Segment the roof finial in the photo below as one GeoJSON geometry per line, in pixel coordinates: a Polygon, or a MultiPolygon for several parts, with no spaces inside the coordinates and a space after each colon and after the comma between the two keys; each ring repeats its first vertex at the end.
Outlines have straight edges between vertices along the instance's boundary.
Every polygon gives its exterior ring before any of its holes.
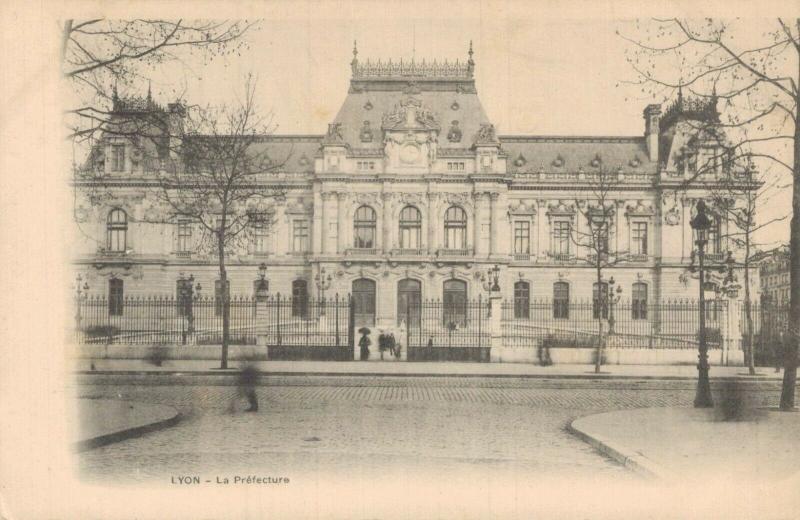
{"type": "Polygon", "coordinates": [[[151,80],[148,80],[148,87],[147,96],[148,106],[152,101],[151,84],[151,80]]]}
{"type": "Polygon", "coordinates": [[[677,99],[679,104],[682,104],[683,97],[682,92],[682,84],[679,84],[678,91],[678,97],[677,99]]]}
{"type": "Polygon", "coordinates": [[[472,77],[474,71],[473,48],[473,44],[471,39],[470,41],[468,54],[469,58],[467,64],[467,69],[469,77],[472,77]]]}
{"type": "Polygon", "coordinates": [[[112,100],[116,101],[116,100],[120,99],[118,97],[117,83],[117,80],[115,79],[112,92],[112,100]]]}
{"type": "Polygon", "coordinates": [[[358,41],[354,40],[353,54],[353,58],[351,62],[351,66],[352,76],[355,77],[358,75],[358,61],[357,57],[358,53],[357,46],[357,42],[358,41]]]}

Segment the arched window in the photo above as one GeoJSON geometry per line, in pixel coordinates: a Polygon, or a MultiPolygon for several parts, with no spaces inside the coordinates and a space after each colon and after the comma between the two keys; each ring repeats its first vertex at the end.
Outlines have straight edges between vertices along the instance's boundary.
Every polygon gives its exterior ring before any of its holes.
{"type": "Polygon", "coordinates": [[[443,285],[443,314],[444,320],[443,324],[447,327],[452,324],[459,327],[463,327],[466,323],[467,299],[467,286],[466,282],[459,280],[446,280],[443,285]]]}
{"type": "Polygon", "coordinates": [[[530,290],[529,283],[524,281],[519,281],[514,284],[514,315],[515,319],[530,319],[530,290]]]}
{"type": "Polygon", "coordinates": [[[123,312],[124,290],[124,284],[123,280],[116,278],[110,278],[108,285],[108,311],[110,316],[122,316],[123,312]]]}
{"type": "Polygon", "coordinates": [[[593,319],[597,319],[601,317],[604,319],[608,319],[608,284],[602,281],[599,285],[596,281],[593,285],[593,319]]]}
{"type": "Polygon", "coordinates": [[[107,251],[124,252],[127,248],[127,228],[128,230],[127,214],[122,209],[116,208],[109,212],[107,220],[107,251]]]}
{"type": "Polygon", "coordinates": [[[403,279],[398,282],[397,297],[397,322],[399,326],[403,321],[408,325],[414,325],[418,324],[421,313],[421,283],[413,279],[403,279]]]}
{"type": "Polygon", "coordinates": [[[422,223],[420,211],[415,206],[407,206],[400,212],[400,248],[407,249],[417,249],[421,247],[421,231],[422,223]]]}
{"type": "Polygon", "coordinates": [[[371,249],[376,247],[376,213],[370,206],[362,206],[357,209],[354,218],[354,248],[360,248],[371,249]]]}
{"type": "Polygon", "coordinates": [[[642,282],[635,282],[632,287],[632,319],[637,320],[647,320],[647,302],[648,298],[647,291],[647,285],[642,282]]]}
{"type": "Polygon", "coordinates": [[[466,233],[467,235],[467,219],[466,212],[461,208],[457,206],[452,206],[446,211],[444,227],[445,233],[445,248],[450,249],[465,249],[467,246],[466,233]]]}
{"type": "Polygon", "coordinates": [[[553,286],[553,319],[569,319],[569,301],[570,297],[569,284],[566,282],[555,282],[553,286]]]}
{"type": "Polygon", "coordinates": [[[292,283],[292,317],[307,317],[308,305],[308,299],[307,284],[306,280],[294,280],[292,283]]]}

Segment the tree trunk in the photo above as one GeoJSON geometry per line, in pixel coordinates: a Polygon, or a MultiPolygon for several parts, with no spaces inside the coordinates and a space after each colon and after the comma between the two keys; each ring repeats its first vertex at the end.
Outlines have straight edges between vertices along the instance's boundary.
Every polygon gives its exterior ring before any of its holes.
{"type": "Polygon", "coordinates": [[[795,99],[795,126],[794,139],[792,216],[790,230],[790,306],[787,339],[784,343],[784,372],[780,402],[780,411],[790,411],[794,409],[796,380],[797,376],[798,344],[800,337],[798,329],[800,325],[800,127],[797,122],[800,118],[800,100],[795,99]]]}
{"type": "Polygon", "coordinates": [[[749,266],[750,268],[750,234],[748,230],[746,235],[744,264],[745,308],[745,314],[747,325],[747,357],[748,371],[751,376],[756,374],[754,360],[754,343],[753,324],[751,300],[749,266]]]}
{"type": "Polygon", "coordinates": [[[600,255],[598,251],[597,257],[598,261],[596,266],[597,282],[597,308],[598,316],[597,320],[598,326],[598,342],[596,350],[594,373],[600,373],[601,369],[604,343],[605,341],[603,331],[603,322],[604,300],[601,281],[602,281],[602,272],[600,262],[600,255]]]}
{"type": "Polygon", "coordinates": [[[225,263],[224,236],[220,230],[218,237],[218,256],[222,302],[222,322],[223,326],[222,335],[221,358],[221,362],[220,369],[228,369],[228,351],[229,337],[230,315],[230,304],[227,275],[225,263]]]}

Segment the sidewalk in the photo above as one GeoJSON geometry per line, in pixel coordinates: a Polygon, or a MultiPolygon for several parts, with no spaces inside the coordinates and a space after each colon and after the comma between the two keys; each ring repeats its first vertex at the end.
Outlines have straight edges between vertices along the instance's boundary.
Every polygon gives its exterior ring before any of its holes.
{"type": "MultiPolygon", "coordinates": [[[[506,377],[556,378],[647,379],[697,379],[697,368],[693,365],[603,365],[600,374],[594,374],[594,365],[566,364],[546,366],[518,363],[470,363],[458,362],[342,361],[260,361],[253,364],[261,373],[275,375],[421,376],[506,377]]],[[[153,373],[191,375],[224,375],[231,371],[218,370],[219,362],[211,360],[168,360],[157,366],[144,360],[125,359],[99,360],[80,359],[73,362],[74,370],[83,373],[153,373]],[[94,370],[90,369],[93,362],[94,370]]],[[[746,367],[736,366],[719,367],[714,365],[709,372],[712,379],[737,378],[755,380],[780,380],[783,372],[775,372],[773,368],[759,368],[757,377],[749,376],[746,367]]],[[[229,368],[238,370],[242,365],[239,361],[230,361],[229,368]]]]}
{"type": "Polygon", "coordinates": [[[739,420],[723,420],[721,407],[711,409],[675,408],[650,408],[609,412],[576,419],[569,427],[571,431],[601,452],[641,475],[673,483],[685,484],[695,482],[758,482],[762,484],[800,477],[800,413],[784,412],[762,409],[747,409],[739,420]]]}
{"type": "Polygon", "coordinates": [[[73,444],[76,451],[84,451],[104,445],[139,436],[174,425],[181,419],[178,411],[169,406],[119,400],[99,399],[84,399],[77,399],[77,424],[75,429],[77,433],[77,439],[73,444]]]}

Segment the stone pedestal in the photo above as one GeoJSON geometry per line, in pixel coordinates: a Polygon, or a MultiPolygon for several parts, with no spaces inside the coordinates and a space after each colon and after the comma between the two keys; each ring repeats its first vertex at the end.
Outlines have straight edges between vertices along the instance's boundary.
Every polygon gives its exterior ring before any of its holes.
{"type": "Polygon", "coordinates": [[[500,355],[503,347],[502,326],[502,299],[500,291],[493,291],[490,295],[490,300],[491,316],[489,320],[490,334],[491,337],[490,342],[491,349],[490,354],[490,361],[495,362],[500,361],[500,355]]]}

